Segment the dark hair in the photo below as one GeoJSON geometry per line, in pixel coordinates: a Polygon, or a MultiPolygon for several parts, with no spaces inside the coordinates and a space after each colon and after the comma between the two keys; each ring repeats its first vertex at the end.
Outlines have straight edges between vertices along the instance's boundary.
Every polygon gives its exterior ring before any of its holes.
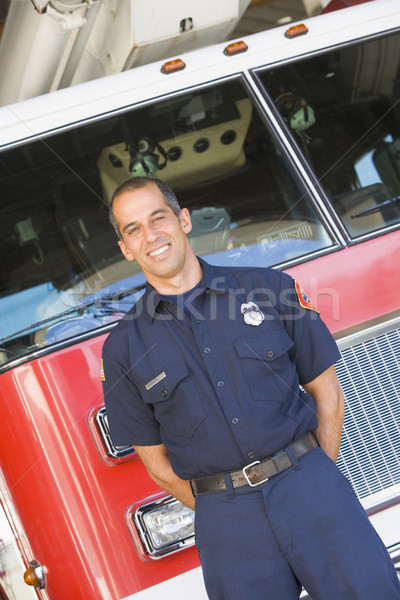
{"type": "Polygon", "coordinates": [[[168,184],[156,178],[148,177],[135,177],[124,180],[115,190],[112,196],[109,208],[109,218],[110,222],[120,239],[123,240],[113,212],[113,206],[115,198],[125,193],[143,188],[150,184],[155,184],[161,192],[166,203],[172,210],[175,215],[179,218],[181,210],[179,203],[174,193],[168,184]]]}

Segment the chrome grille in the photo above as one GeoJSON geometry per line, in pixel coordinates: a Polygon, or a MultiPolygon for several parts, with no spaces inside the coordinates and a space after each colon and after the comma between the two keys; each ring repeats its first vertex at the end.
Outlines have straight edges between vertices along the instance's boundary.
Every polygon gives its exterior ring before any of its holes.
{"type": "Polygon", "coordinates": [[[367,332],[347,338],[338,342],[343,358],[335,367],[346,399],[346,408],[344,429],[338,466],[350,480],[359,498],[364,498],[400,482],[400,330],[398,322],[373,328],[367,332]]]}

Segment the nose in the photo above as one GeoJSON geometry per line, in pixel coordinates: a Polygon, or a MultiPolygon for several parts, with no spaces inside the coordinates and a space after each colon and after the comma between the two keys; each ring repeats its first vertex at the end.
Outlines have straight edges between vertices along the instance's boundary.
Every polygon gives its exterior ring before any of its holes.
{"type": "Polygon", "coordinates": [[[157,240],[159,233],[156,227],[152,225],[154,224],[149,224],[144,227],[143,233],[144,239],[146,243],[152,243],[157,240]]]}

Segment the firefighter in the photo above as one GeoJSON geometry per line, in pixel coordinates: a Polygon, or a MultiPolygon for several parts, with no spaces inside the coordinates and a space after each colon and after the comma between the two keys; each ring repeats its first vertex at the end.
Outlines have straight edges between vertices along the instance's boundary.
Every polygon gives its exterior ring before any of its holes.
{"type": "Polygon", "coordinates": [[[195,256],[187,239],[192,226],[188,210],[180,207],[172,191],[160,180],[139,177],[123,182],[114,193],[109,215],[118,235],[120,248],[127,261],[138,261],[148,281],[144,295],[109,335],[102,351],[104,398],[114,445],[133,445],[153,480],[162,488],[195,510],[195,535],[208,595],[211,600],[298,600],[302,585],[315,600],[400,600],[400,590],[394,566],[348,482],[335,465],[339,450],[345,403],[333,364],[341,358],[337,346],[313,305],[289,275],[267,268],[216,267],[195,256]]]}

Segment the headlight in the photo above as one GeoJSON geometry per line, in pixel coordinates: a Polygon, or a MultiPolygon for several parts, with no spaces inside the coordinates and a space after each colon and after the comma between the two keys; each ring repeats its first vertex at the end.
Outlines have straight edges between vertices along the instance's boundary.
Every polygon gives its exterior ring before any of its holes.
{"type": "Polygon", "coordinates": [[[194,512],[171,496],[159,495],[151,499],[152,501],[145,504],[131,506],[127,512],[127,523],[139,554],[146,560],[151,559],[158,559],[194,545],[194,512]]]}

